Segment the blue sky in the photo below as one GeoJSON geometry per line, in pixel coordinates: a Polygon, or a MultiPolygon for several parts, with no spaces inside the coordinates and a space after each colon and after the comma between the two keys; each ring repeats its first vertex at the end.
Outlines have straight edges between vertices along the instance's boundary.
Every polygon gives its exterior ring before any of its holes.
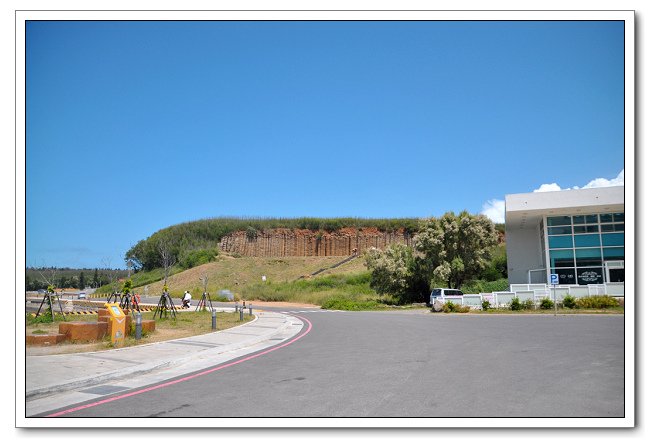
{"type": "Polygon", "coordinates": [[[124,266],[123,255],[133,244],[165,226],[215,216],[426,217],[464,209],[493,216],[507,193],[623,183],[624,150],[624,46],[622,22],[29,22],[26,35],[26,258],[28,266],[52,265],[77,267],[124,266]]]}

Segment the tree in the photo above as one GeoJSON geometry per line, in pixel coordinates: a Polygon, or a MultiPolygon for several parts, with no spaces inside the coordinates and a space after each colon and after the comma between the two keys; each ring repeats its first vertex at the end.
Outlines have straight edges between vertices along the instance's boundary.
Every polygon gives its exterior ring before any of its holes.
{"type": "Polygon", "coordinates": [[[413,248],[400,244],[394,244],[388,246],[384,251],[374,248],[369,249],[364,256],[365,265],[371,272],[371,279],[370,286],[380,294],[386,294],[391,295],[399,299],[400,303],[407,303],[416,301],[425,300],[429,293],[429,283],[423,265],[422,260],[415,256],[413,248]]]}
{"type": "Polygon", "coordinates": [[[94,288],[98,288],[100,285],[101,287],[100,282],[98,270],[99,269],[95,268],[94,271],[92,283],[94,288]]]}
{"type": "Polygon", "coordinates": [[[167,281],[173,267],[176,263],[177,259],[176,255],[172,251],[172,245],[168,239],[161,238],[158,242],[158,251],[162,264],[164,275],[164,282],[163,287],[166,288],[167,286],[167,281]]]}
{"type": "Polygon", "coordinates": [[[102,264],[106,270],[104,272],[108,278],[108,283],[113,285],[113,292],[118,294],[118,286],[115,282],[117,279],[118,273],[111,268],[111,257],[102,257],[102,264]]]}
{"type": "Polygon", "coordinates": [[[498,239],[494,225],[485,215],[472,215],[465,210],[457,215],[452,212],[447,212],[440,219],[432,218],[424,222],[419,232],[414,238],[414,247],[419,256],[430,271],[433,282],[445,282],[448,287],[460,288],[465,281],[477,276],[488,266],[492,248],[497,245],[498,239]]]}
{"type": "Polygon", "coordinates": [[[83,271],[81,271],[79,276],[78,283],[78,288],[83,290],[84,288],[85,290],[86,284],[85,275],[83,271]]]}
{"type": "Polygon", "coordinates": [[[432,283],[444,283],[451,288],[460,288],[463,283],[484,273],[489,264],[492,250],[497,245],[497,233],[491,221],[483,215],[472,215],[463,210],[459,215],[449,212],[438,219],[434,218],[422,222],[419,231],[413,240],[413,248],[402,245],[390,245],[383,251],[373,248],[366,252],[365,259],[366,265],[371,272],[371,287],[380,294],[388,294],[398,298],[403,303],[426,300],[432,283]]]}

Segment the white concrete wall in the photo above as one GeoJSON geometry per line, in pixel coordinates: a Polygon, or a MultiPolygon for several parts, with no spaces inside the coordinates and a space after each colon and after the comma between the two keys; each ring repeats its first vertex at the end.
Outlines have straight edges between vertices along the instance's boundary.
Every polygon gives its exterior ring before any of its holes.
{"type": "Polygon", "coordinates": [[[510,284],[515,284],[528,283],[528,270],[533,269],[540,269],[544,267],[543,256],[540,245],[540,237],[538,227],[519,229],[520,228],[506,229],[506,248],[508,268],[508,280],[510,284]]]}
{"type": "Polygon", "coordinates": [[[552,214],[562,214],[561,209],[566,208],[583,207],[581,208],[596,207],[600,209],[605,206],[618,206],[622,207],[624,203],[624,186],[618,186],[616,187],[593,188],[585,189],[567,190],[548,192],[514,194],[506,195],[507,210],[511,212],[537,210],[542,211],[555,210],[557,213],[552,214]]]}

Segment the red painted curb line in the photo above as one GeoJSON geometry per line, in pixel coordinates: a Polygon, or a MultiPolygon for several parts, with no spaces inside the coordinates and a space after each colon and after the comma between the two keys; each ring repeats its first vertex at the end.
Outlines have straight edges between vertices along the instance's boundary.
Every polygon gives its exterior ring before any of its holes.
{"type": "Polygon", "coordinates": [[[293,339],[283,344],[271,348],[267,350],[227,364],[223,365],[204,371],[151,387],[116,396],[103,400],[91,403],[62,411],[44,416],[46,417],[57,417],[81,410],[90,408],[125,398],[138,395],[147,392],[177,384],[192,379],[250,360],[287,346],[297,341],[308,334],[312,328],[312,324],[308,319],[301,317],[293,316],[307,322],[308,326],[306,331],[293,339]]]}

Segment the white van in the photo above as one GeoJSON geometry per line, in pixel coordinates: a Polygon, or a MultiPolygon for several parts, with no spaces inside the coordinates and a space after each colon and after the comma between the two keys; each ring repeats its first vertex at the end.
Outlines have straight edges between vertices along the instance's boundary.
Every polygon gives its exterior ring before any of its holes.
{"type": "Polygon", "coordinates": [[[463,297],[463,293],[461,290],[453,289],[448,289],[441,288],[437,289],[433,289],[430,296],[427,306],[432,306],[435,301],[437,300],[445,303],[449,301],[455,304],[462,304],[463,297]]]}

